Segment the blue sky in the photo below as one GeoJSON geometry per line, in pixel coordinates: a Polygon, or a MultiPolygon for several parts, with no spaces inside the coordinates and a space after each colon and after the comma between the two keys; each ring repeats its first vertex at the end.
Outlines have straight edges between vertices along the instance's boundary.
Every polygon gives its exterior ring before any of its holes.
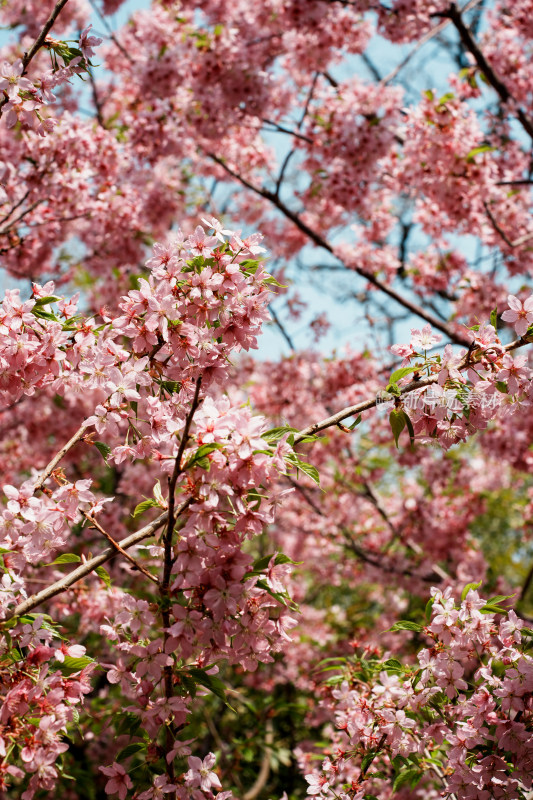
{"type": "MultiPolygon", "coordinates": [[[[287,320],[286,327],[298,349],[314,346],[308,326],[309,321],[324,311],[329,315],[332,326],[328,335],[321,340],[319,347],[326,353],[343,349],[348,344],[356,350],[364,349],[369,344],[375,352],[377,336],[364,317],[366,309],[361,303],[336,301],[323,291],[323,281],[339,283],[339,290],[346,284],[346,291],[355,293],[363,287],[362,279],[348,273],[315,273],[311,277],[293,266],[287,271],[297,284],[299,295],[309,305],[299,321],[287,320]]],[[[413,87],[406,100],[415,102],[422,89],[433,88],[443,94],[447,89],[447,76],[456,68],[449,58],[443,56],[435,42],[429,42],[403,70],[400,77],[413,87]]],[[[413,50],[413,45],[397,46],[376,36],[366,54],[382,75],[387,75],[413,50]]],[[[289,352],[289,347],[275,326],[270,326],[261,338],[260,357],[273,357],[289,352]]],[[[115,15],[107,18],[107,23],[114,32],[124,24],[133,11],[150,7],[149,0],[127,0],[115,15]]],[[[334,72],[337,79],[347,79],[353,73],[372,80],[370,69],[360,57],[351,57],[334,72]]],[[[414,316],[396,325],[396,340],[408,340],[410,327],[420,327],[422,322],[414,316]]],[[[317,248],[308,248],[303,260],[308,266],[333,260],[317,248]]],[[[281,162],[287,143],[285,137],[275,134],[266,134],[267,142],[275,148],[281,162]]],[[[105,39],[109,36],[105,25],[97,13],[93,11],[92,20],[94,33],[105,39]]],[[[273,304],[279,315],[284,318],[282,298],[273,304]]],[[[13,34],[9,32],[0,32],[0,43],[13,34]]],[[[463,251],[472,249],[472,244],[465,241],[461,244],[463,251]]],[[[392,302],[382,295],[383,306],[388,309],[392,302]]],[[[0,275],[0,285],[13,285],[12,281],[4,282],[0,275]]],[[[389,343],[384,341],[380,343],[384,348],[389,343]]],[[[397,307],[391,310],[397,312],[401,309],[397,307]]]]}

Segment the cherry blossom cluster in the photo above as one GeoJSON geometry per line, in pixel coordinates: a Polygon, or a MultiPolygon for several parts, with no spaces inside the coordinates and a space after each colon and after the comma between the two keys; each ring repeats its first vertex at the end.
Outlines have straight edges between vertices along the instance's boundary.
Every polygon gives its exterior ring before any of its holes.
{"type": "MultiPolygon", "coordinates": [[[[86,695],[92,691],[91,679],[96,665],[85,654],[85,646],[65,644],[47,616],[40,615],[28,615],[16,620],[2,636],[1,648],[4,665],[2,669],[2,684],[5,688],[0,719],[0,751],[2,758],[0,769],[0,787],[7,791],[10,780],[20,780],[27,773],[31,778],[21,796],[22,800],[31,800],[38,789],[53,790],[61,769],[58,759],[69,748],[63,737],[79,719],[79,709],[86,695]],[[20,767],[14,764],[13,750],[19,750],[20,767]]],[[[4,588],[9,573],[4,573],[3,582],[4,588]]]]}
{"type": "MultiPolygon", "coordinates": [[[[256,235],[243,239],[209,218],[214,235],[209,237],[199,225],[189,238],[177,233],[167,245],[155,245],[146,277],[118,303],[120,315],[112,318],[102,311],[104,324],[78,316],[76,301],[55,297],[53,283],[34,287],[34,299],[22,303],[18,291],[9,292],[3,303],[3,356],[9,381],[4,394],[19,397],[50,389],[66,398],[83,392],[92,397],[96,412],[81,423],[80,438],[93,428],[110,443],[99,445],[111,463],[143,461],[158,466],[161,477],[177,471],[173,488],[180,501],[176,531],[163,528],[147,551],[149,570],[164,569],[152,602],[122,593],[122,610],[101,624],[98,632],[113,644],[121,659],[108,670],[109,685],[119,686],[143,730],[156,742],[161,729],[173,731],[174,743],[161,753],[168,772],[157,775],[143,796],[197,786],[209,797],[209,786],[219,786],[217,776],[208,769],[215,761],[191,756],[188,769],[175,776],[173,763],[191,753],[177,736],[187,719],[195,682],[219,691],[218,666],[222,661],[254,671],[260,662],[272,662],[294,623],[283,579],[286,569],[275,554],[257,563],[241,549],[246,540],[256,535],[273,519],[275,497],[263,494],[279,473],[289,469],[286,459],[291,450],[284,442],[264,440],[265,422],[246,406],[232,405],[228,397],[208,394],[227,378],[230,352],[253,347],[265,316],[271,279],[257,258],[263,251],[256,235]],[[185,691],[173,692],[174,679],[185,691]],[[25,353],[13,346],[19,340],[25,353]]],[[[26,599],[25,578],[47,569],[42,563],[69,547],[76,526],[84,538],[110,498],[94,495],[90,480],[69,481],[57,470],[47,482],[28,480],[19,487],[3,486],[7,502],[1,514],[3,565],[2,615],[10,621],[14,605],[26,599]]],[[[16,780],[26,771],[33,774],[24,799],[29,800],[37,788],[51,788],[58,773],[49,766],[65,748],[60,738],[72,716],[62,716],[49,737],[49,750],[40,754],[42,770],[21,750],[20,765],[9,772],[16,780]]],[[[40,680],[54,680],[53,663],[60,658],[49,646],[50,628],[39,615],[32,626],[34,640],[25,641],[26,628],[11,624],[7,652],[16,644],[30,649],[29,658],[40,664],[40,680]]],[[[104,769],[108,792],[123,795],[130,781],[120,762],[104,769]]],[[[138,514],[152,507],[169,510],[173,501],[156,483],[153,499],[139,505],[138,514]]],[[[13,692],[27,701],[32,687],[17,669],[13,675],[13,692]]],[[[66,554],[51,565],[81,560],[77,554],[66,554]]],[[[40,716],[39,708],[27,706],[32,720],[40,716]]],[[[48,717],[29,724],[34,726],[49,726],[48,717]]],[[[64,651],[79,656],[77,644],[64,651]]],[[[13,733],[11,750],[19,750],[13,733]]]]}
{"type": "MultiPolygon", "coordinates": [[[[443,337],[433,332],[429,323],[422,330],[412,329],[410,343],[405,345],[393,345],[390,350],[403,358],[402,365],[392,376],[386,393],[378,398],[382,401],[394,396],[395,409],[390,416],[392,426],[411,423],[411,437],[424,442],[434,438],[446,449],[459,441],[463,441],[475,431],[485,429],[489,421],[503,413],[514,413],[521,404],[529,405],[532,397],[531,371],[526,354],[513,356],[502,344],[494,325],[483,323],[468,330],[471,340],[470,349],[455,352],[450,344],[446,345],[442,354],[428,357],[428,353],[443,337]],[[397,381],[405,383],[438,373],[437,378],[419,390],[413,384],[414,392],[404,403],[397,381]],[[405,406],[412,410],[409,422],[405,418],[405,406]]],[[[511,294],[508,299],[509,308],[502,313],[502,320],[512,324],[521,339],[526,336],[533,319],[533,297],[528,297],[523,302],[511,294]]]]}
{"type": "Polygon", "coordinates": [[[0,68],[0,91],[5,102],[0,111],[4,116],[6,126],[12,129],[18,122],[23,130],[34,130],[38,135],[43,136],[51,132],[58,120],[42,115],[44,107],[56,100],[53,90],[65,83],[73,76],[87,71],[96,46],[102,43],[102,39],[90,35],[91,25],[82,31],[76,48],[69,47],[66,42],[48,39],[46,45],[52,56],[53,68],[36,78],[25,78],[26,71],[24,63],[20,60],[13,63],[5,61],[0,68]]]}
{"type": "MultiPolygon", "coordinates": [[[[381,661],[374,656],[355,660],[338,659],[339,676],[332,680],[323,704],[334,711],[336,731],[332,737],[332,748],[320,771],[315,768],[307,774],[309,796],[361,799],[369,794],[380,794],[388,785],[414,787],[421,782],[426,793],[438,787],[445,797],[468,798],[522,798],[531,788],[531,763],[533,660],[527,651],[532,634],[514,612],[501,608],[502,596],[485,602],[475,589],[467,587],[458,606],[449,590],[433,589],[428,609],[431,619],[425,626],[412,622],[398,622],[394,629],[419,631],[426,641],[413,664],[403,667],[396,657],[381,661]]],[[[302,761],[310,765],[310,754],[301,754],[302,761]]]]}

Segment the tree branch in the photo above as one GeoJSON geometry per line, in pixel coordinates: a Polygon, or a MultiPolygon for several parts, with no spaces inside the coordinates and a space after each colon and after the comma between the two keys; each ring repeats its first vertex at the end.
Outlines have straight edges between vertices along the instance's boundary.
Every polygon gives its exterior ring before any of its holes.
{"type": "MultiPolygon", "coordinates": [[[[355,416],[378,405],[378,400],[375,398],[366,400],[345,408],[326,418],[303,429],[296,434],[294,440],[294,444],[298,443],[307,436],[313,435],[330,427],[335,426],[340,422],[352,416],[355,416]]],[[[421,388],[436,384],[438,381],[438,374],[433,376],[413,381],[400,389],[401,395],[403,396],[421,388]]],[[[502,347],[503,352],[509,352],[531,343],[533,339],[522,337],[502,347]]],[[[475,363],[476,353],[469,352],[457,368],[461,371],[475,363]]]]}
{"type": "MultiPolygon", "coordinates": [[[[42,603],[63,592],[74,584],[81,580],[97,568],[115,556],[117,551],[114,547],[109,547],[100,554],[85,562],[63,578],[48,587],[37,594],[31,596],[16,606],[14,610],[7,615],[4,621],[26,613],[38,606],[42,603]]],[[[125,550],[145,539],[153,535],[155,531],[167,522],[168,512],[164,513],[138,531],[120,541],[121,548],[125,550]]],[[[181,508],[178,514],[183,512],[193,500],[189,499],[181,508]]]]}
{"type": "Polygon", "coordinates": [[[341,262],[348,269],[358,274],[375,287],[412,312],[442,332],[452,341],[459,344],[465,345],[469,343],[448,325],[426,311],[420,306],[404,297],[387,285],[361,268],[348,266],[338,256],[329,242],[305,223],[300,216],[287,207],[283,201],[274,193],[266,189],[254,186],[246,179],[227,166],[224,161],[213,153],[206,153],[209,157],[225,170],[228,174],[254,193],[268,200],[279,210],[303,233],[313,242],[327,251],[341,262]]]}
{"type": "Polygon", "coordinates": [[[58,0],[43,28],[29,51],[24,54],[22,61],[24,70],[22,74],[26,74],[28,65],[45,42],[46,37],[53,26],[59,14],[65,6],[68,0],[58,0]]]}
{"type": "MultiPolygon", "coordinates": [[[[467,50],[471,53],[480,69],[489,83],[495,90],[504,103],[511,101],[515,102],[514,98],[506,85],[500,80],[480,49],[474,39],[470,31],[466,26],[462,18],[461,12],[453,2],[447,11],[442,16],[448,17],[456,28],[463,44],[467,50]]],[[[533,124],[522,109],[515,104],[515,113],[517,118],[528,135],[533,139],[533,124]]]]}
{"type": "Polygon", "coordinates": [[[114,547],[117,552],[121,554],[133,565],[135,569],[139,571],[152,581],[158,584],[157,578],[136,561],[136,559],[126,552],[123,548],[91,515],[84,511],[81,511],[82,515],[85,517],[92,527],[99,531],[110,543],[114,547]]]}
{"type": "MultiPolygon", "coordinates": [[[[380,81],[381,85],[386,85],[396,78],[397,76],[409,62],[416,53],[429,41],[435,37],[447,27],[451,21],[450,18],[442,21],[436,26],[423,35],[414,47],[400,63],[399,63],[393,71],[380,81]]],[[[462,15],[481,3],[483,0],[470,0],[461,10],[462,15]]]]}
{"type": "Polygon", "coordinates": [[[82,439],[88,427],[85,421],[71,438],[58,452],[43,471],[37,480],[34,485],[33,490],[35,492],[42,488],[45,482],[65,455],[78,441],[82,439]]]}

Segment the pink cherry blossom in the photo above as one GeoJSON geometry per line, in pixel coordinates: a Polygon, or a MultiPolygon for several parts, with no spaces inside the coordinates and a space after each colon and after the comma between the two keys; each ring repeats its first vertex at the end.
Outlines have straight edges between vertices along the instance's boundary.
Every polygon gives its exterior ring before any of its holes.
{"type": "Polygon", "coordinates": [[[533,296],[528,297],[524,302],[520,301],[515,295],[509,295],[508,299],[509,310],[505,310],[502,315],[503,320],[512,324],[517,334],[522,337],[526,334],[528,328],[533,322],[533,296]]]}

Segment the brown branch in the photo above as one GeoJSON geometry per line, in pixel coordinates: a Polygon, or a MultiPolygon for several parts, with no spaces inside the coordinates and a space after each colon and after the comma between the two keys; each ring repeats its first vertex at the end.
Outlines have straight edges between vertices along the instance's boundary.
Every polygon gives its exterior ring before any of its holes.
{"type": "Polygon", "coordinates": [[[295,352],[296,349],[292,340],[290,336],[287,332],[284,326],[279,317],[275,311],[272,306],[269,306],[269,311],[273,319],[273,320],[283,337],[286,341],[291,351],[295,352]]]}
{"type": "Polygon", "coordinates": [[[85,435],[88,426],[85,421],[71,438],[58,452],[43,471],[35,483],[33,489],[34,493],[42,488],[47,479],[51,474],[67,452],[85,435]]]}
{"type": "MultiPolygon", "coordinates": [[[[429,31],[419,40],[415,46],[407,55],[396,67],[396,68],[379,82],[383,87],[396,78],[399,73],[409,62],[416,53],[428,42],[444,30],[452,20],[446,19],[441,22],[429,31]]],[[[471,0],[461,9],[460,13],[463,14],[481,3],[483,0],[471,0]]]]}
{"type": "MultiPolygon", "coordinates": [[[[39,50],[45,43],[46,37],[53,26],[59,14],[65,6],[68,0],[58,0],[55,6],[34,43],[28,52],[24,53],[22,60],[23,70],[22,75],[27,74],[27,68],[34,57],[39,50]]],[[[0,100],[0,117],[2,114],[2,108],[8,101],[7,95],[0,100]]]]}
{"type": "MultiPolygon", "coordinates": [[[[343,409],[320,421],[306,427],[295,434],[294,444],[298,443],[307,436],[315,434],[337,424],[350,417],[372,408],[379,404],[378,398],[366,400],[343,409]]],[[[432,385],[438,382],[438,374],[411,382],[399,390],[402,396],[410,393],[418,389],[432,385]]],[[[457,368],[461,371],[469,367],[482,356],[482,351],[474,352],[470,351],[457,368]]],[[[509,352],[531,343],[533,340],[528,337],[523,337],[501,347],[503,352],[509,352]]]]}
{"type": "Polygon", "coordinates": [[[106,29],[109,37],[120,51],[131,64],[135,63],[132,57],[120,42],[115,35],[112,30],[106,18],[102,14],[100,10],[94,1],[95,0],[89,0],[91,6],[95,12],[99,17],[106,29]]]}
{"type": "MultiPolygon", "coordinates": [[[[109,547],[100,554],[85,562],[66,576],[37,594],[31,596],[16,606],[6,617],[4,621],[31,611],[42,603],[63,592],[115,556],[117,551],[114,547],[109,547]]],[[[156,530],[166,523],[168,516],[168,511],[164,513],[138,531],[120,541],[120,546],[125,550],[145,539],[153,535],[156,530]]],[[[179,514],[190,505],[190,498],[181,508],[179,514]]]]}
{"type": "MultiPolygon", "coordinates": [[[[356,544],[351,533],[344,528],[340,528],[349,548],[360,560],[387,573],[417,578],[428,583],[449,579],[449,575],[436,564],[430,565],[433,571],[426,575],[418,575],[410,568],[399,569],[382,559],[387,557],[385,553],[370,554],[356,544]]],[[[356,491],[343,482],[354,495],[362,499],[369,500],[391,529],[393,536],[397,536],[397,532],[384,510],[380,508],[374,495],[367,491],[363,492],[356,491]]],[[[288,475],[288,480],[302,496],[315,513],[321,517],[326,517],[325,512],[320,508],[309,494],[307,489],[288,475]]],[[[422,549],[415,543],[408,539],[404,544],[418,555],[423,555],[422,549]]],[[[365,489],[369,486],[365,483],[365,489]]]]}
{"type": "Polygon", "coordinates": [[[43,28],[29,51],[25,53],[22,60],[23,68],[23,74],[26,74],[28,66],[40,48],[42,47],[49,32],[52,28],[59,14],[65,6],[68,0],[58,0],[43,28]]]}
{"type": "Polygon", "coordinates": [[[453,342],[464,345],[469,343],[448,325],[440,320],[435,316],[426,311],[420,306],[404,297],[392,288],[361,268],[346,265],[338,256],[329,242],[305,223],[300,216],[287,207],[283,201],[274,193],[266,189],[255,186],[246,179],[227,166],[224,161],[213,153],[206,153],[209,157],[225,170],[228,174],[254,193],[268,200],[303,233],[313,242],[327,251],[341,262],[348,269],[358,274],[375,287],[386,294],[398,303],[442,332],[453,342]]]}
{"type": "Polygon", "coordinates": [[[512,248],[513,244],[509,239],[495,218],[490,209],[486,201],[483,201],[483,205],[485,209],[487,215],[493,227],[507,245],[512,248]]]}
{"type": "Polygon", "coordinates": [[[19,214],[15,219],[11,221],[7,227],[0,231],[0,235],[2,236],[6,235],[11,232],[16,225],[21,220],[37,207],[46,201],[43,199],[41,199],[36,201],[26,209],[19,214]]]}
{"type": "Polygon", "coordinates": [[[139,571],[153,582],[158,584],[157,578],[136,561],[136,559],[126,552],[123,548],[91,515],[84,511],[81,511],[82,515],[85,517],[92,527],[99,531],[110,543],[115,550],[122,555],[133,565],[135,569],[139,571]]]}
{"type": "Polygon", "coordinates": [[[456,28],[463,44],[466,49],[471,53],[480,69],[490,85],[495,89],[501,100],[505,103],[511,102],[515,103],[515,113],[517,118],[528,135],[533,139],[533,124],[522,109],[516,105],[514,98],[507,86],[502,82],[488,62],[475,41],[470,31],[466,26],[462,18],[461,12],[453,2],[447,11],[442,14],[442,16],[448,17],[456,28]]]}
{"type": "Polygon", "coordinates": [[[30,193],[30,189],[28,189],[20,200],[11,208],[9,212],[0,219],[0,224],[3,224],[26,200],[30,193]]]}
{"type": "Polygon", "coordinates": [[[483,204],[486,212],[494,228],[504,241],[510,248],[515,248],[529,241],[533,238],[533,232],[526,233],[514,240],[510,240],[499,224],[490,210],[488,205],[484,200],[483,204]]]}
{"type": "Polygon", "coordinates": [[[96,117],[98,122],[101,127],[105,129],[105,124],[103,116],[102,104],[98,96],[96,84],[92,69],[91,67],[88,71],[89,80],[91,85],[92,97],[96,112],[96,117]]]}
{"type": "MultiPolygon", "coordinates": [[[[168,519],[167,530],[164,539],[165,548],[170,547],[173,533],[175,519],[174,518],[175,490],[178,478],[182,471],[182,457],[187,445],[190,427],[195,413],[201,402],[199,398],[202,380],[200,375],[196,382],[196,386],[195,391],[189,412],[186,419],[178,451],[175,460],[174,468],[172,476],[168,478],[168,511],[169,515],[168,519]]],[[[162,582],[162,589],[169,584],[171,564],[166,563],[169,559],[165,558],[165,563],[164,576],[162,582]]]]}
{"type": "MultiPolygon", "coordinates": [[[[184,452],[187,446],[191,424],[195,413],[201,402],[200,395],[202,376],[199,376],[196,381],[196,386],[190,409],[186,418],[177,455],[175,459],[173,474],[168,479],[168,514],[166,528],[163,538],[164,554],[163,575],[159,585],[159,591],[161,599],[161,615],[165,646],[168,639],[168,629],[170,625],[170,584],[172,568],[174,563],[172,547],[172,542],[176,518],[175,511],[175,492],[178,479],[183,469],[182,461],[184,452]]],[[[165,696],[168,701],[173,695],[173,675],[172,666],[164,666],[163,675],[165,696]]],[[[165,754],[169,753],[173,747],[174,735],[173,726],[167,723],[165,745],[165,754]]],[[[166,771],[170,784],[174,779],[174,765],[165,760],[166,771]]],[[[172,798],[176,799],[176,792],[172,792],[172,798]]]]}
{"type": "Polygon", "coordinates": [[[271,125],[275,130],[270,132],[276,132],[285,133],[298,139],[305,141],[310,144],[312,144],[313,140],[298,131],[293,130],[285,127],[269,119],[263,118],[262,122],[266,124],[271,125]]]}

